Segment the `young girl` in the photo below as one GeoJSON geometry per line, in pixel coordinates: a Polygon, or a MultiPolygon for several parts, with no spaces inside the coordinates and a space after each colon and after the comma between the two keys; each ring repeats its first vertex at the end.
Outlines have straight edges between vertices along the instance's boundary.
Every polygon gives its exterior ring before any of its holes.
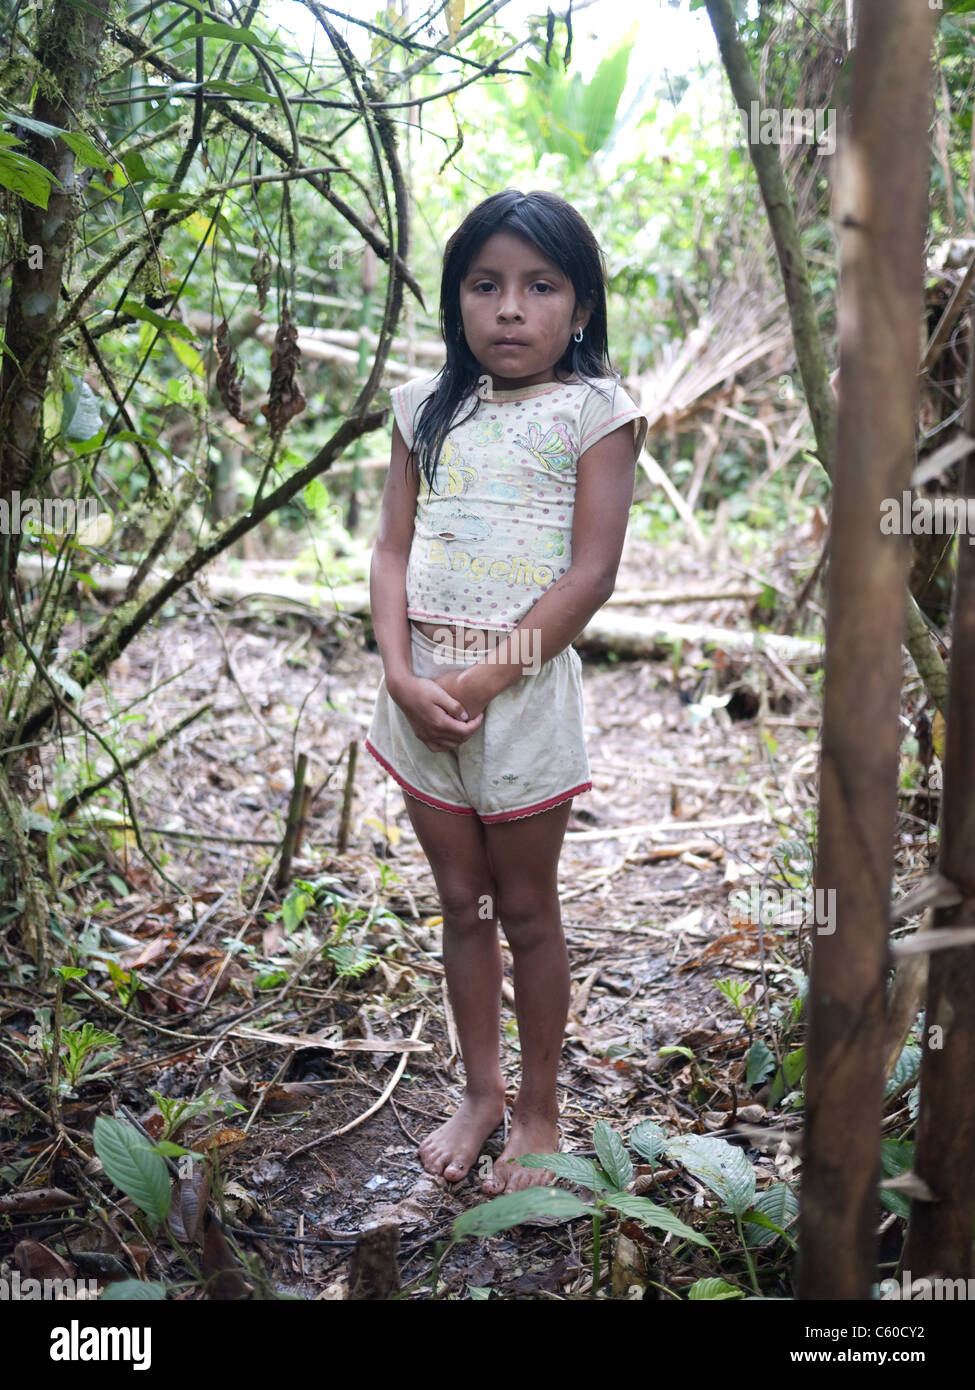
{"type": "Polygon", "coordinates": [[[491,1194],[552,1180],[552,1173],[521,1167],[520,1156],[558,1150],[557,1072],[569,998],[569,971],[557,892],[558,859],[573,797],[592,787],[585,745],[580,659],[571,644],[613,591],[633,492],[635,461],[647,433],[647,420],[615,379],[608,357],[604,270],[594,234],[574,208],[553,193],[505,190],[474,207],[447,243],[443,264],[440,319],[448,360],[438,376],[393,388],[393,445],[371,571],[372,618],[385,671],[366,746],[404,790],[407,813],[430,863],[442,905],[444,966],[465,1068],[466,1088],[459,1110],[424,1140],[419,1151],[426,1170],[454,1182],[464,1177],[505,1115],[505,1090],[499,1059],[502,964],[499,923],[511,948],[523,1075],[504,1151],[483,1186],[491,1194]]]}

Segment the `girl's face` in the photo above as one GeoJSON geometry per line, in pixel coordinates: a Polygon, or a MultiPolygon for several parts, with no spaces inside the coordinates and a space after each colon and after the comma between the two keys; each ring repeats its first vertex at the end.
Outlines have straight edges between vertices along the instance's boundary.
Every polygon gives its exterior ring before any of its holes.
{"type": "Polygon", "coordinates": [[[516,389],[553,380],[552,369],[564,354],[574,332],[588,323],[589,311],[576,306],[573,282],[528,240],[508,232],[498,232],[486,240],[475,255],[460,286],[460,308],[465,336],[471,352],[499,390],[516,389]]]}

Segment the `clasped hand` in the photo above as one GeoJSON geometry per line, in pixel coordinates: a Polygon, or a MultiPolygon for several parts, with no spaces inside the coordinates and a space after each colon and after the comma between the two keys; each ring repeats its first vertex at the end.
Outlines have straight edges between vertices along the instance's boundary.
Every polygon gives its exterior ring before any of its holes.
{"type": "Polygon", "coordinates": [[[479,728],[483,721],[483,711],[489,701],[468,682],[462,682],[467,671],[451,670],[434,679],[414,677],[392,697],[403,711],[414,733],[432,751],[444,751],[457,748],[479,728]]]}

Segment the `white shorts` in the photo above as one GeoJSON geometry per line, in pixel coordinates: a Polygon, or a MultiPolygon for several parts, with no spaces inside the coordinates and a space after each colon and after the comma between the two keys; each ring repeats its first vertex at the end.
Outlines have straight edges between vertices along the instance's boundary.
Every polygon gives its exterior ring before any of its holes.
{"type": "MultiPolygon", "coordinates": [[[[481,726],[457,749],[434,752],[419,740],[382,681],[365,747],[410,796],[435,808],[463,815],[476,815],[485,823],[497,823],[538,814],[592,788],[591,776],[585,744],[581,659],[570,645],[535,673],[524,675],[488,703],[481,726]]],[[[412,624],[412,659],[414,674],[430,679],[483,659],[483,652],[443,648],[412,624]]]]}

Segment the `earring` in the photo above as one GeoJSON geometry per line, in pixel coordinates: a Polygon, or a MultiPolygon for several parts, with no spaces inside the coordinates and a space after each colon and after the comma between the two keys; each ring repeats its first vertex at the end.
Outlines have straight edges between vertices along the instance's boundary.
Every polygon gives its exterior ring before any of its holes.
{"type": "Polygon", "coordinates": [[[583,340],[583,329],[580,327],[573,336],[573,340],[577,343],[581,343],[583,340]]]}

